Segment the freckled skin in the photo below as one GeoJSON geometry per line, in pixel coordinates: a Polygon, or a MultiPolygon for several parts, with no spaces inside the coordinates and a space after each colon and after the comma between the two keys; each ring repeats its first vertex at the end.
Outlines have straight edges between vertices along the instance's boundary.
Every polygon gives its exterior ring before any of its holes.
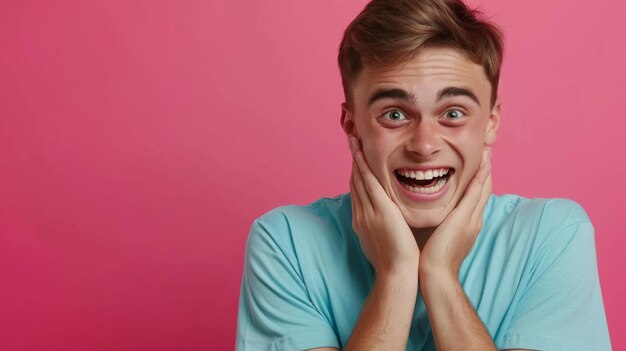
{"type": "Polygon", "coordinates": [[[466,188],[478,169],[484,147],[494,143],[499,120],[500,99],[491,107],[491,86],[481,66],[472,62],[456,50],[448,48],[430,48],[424,50],[411,61],[393,66],[364,68],[352,85],[353,103],[351,110],[344,105],[342,124],[347,134],[354,133],[360,138],[364,155],[372,171],[390,198],[398,206],[417,239],[426,239],[458,203],[466,188]],[[403,194],[395,178],[394,171],[400,168],[413,168],[421,165],[451,167],[456,172],[448,181],[449,188],[444,197],[434,201],[418,202],[407,197],[403,194]],[[371,95],[381,88],[400,88],[415,96],[414,103],[392,98],[384,98],[368,106],[371,95]],[[471,90],[478,99],[479,105],[468,97],[460,96],[445,98],[437,102],[437,92],[446,87],[462,87],[471,90]],[[407,118],[403,121],[389,120],[389,111],[399,111],[407,118]],[[451,110],[462,111],[463,117],[453,120],[449,119],[451,110]]]}

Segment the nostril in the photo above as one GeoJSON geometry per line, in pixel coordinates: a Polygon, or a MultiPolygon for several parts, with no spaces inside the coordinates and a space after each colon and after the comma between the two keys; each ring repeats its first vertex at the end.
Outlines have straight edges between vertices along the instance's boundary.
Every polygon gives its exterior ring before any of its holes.
{"type": "Polygon", "coordinates": [[[409,141],[406,145],[407,151],[425,157],[429,156],[439,151],[442,147],[442,143],[438,140],[432,136],[427,137],[423,138],[419,138],[416,136],[409,141]]]}

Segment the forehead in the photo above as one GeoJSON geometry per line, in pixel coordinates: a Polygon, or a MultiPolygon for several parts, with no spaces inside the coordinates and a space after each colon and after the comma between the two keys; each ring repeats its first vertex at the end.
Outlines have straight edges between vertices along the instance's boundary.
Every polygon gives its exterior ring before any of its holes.
{"type": "Polygon", "coordinates": [[[356,79],[352,87],[354,92],[355,103],[359,104],[365,100],[374,92],[382,88],[400,88],[411,92],[421,100],[432,99],[441,88],[450,87],[458,87],[467,88],[475,92],[479,99],[488,102],[490,95],[490,84],[482,66],[471,61],[460,51],[449,48],[428,48],[422,50],[417,56],[406,62],[389,66],[365,66],[356,79]]]}

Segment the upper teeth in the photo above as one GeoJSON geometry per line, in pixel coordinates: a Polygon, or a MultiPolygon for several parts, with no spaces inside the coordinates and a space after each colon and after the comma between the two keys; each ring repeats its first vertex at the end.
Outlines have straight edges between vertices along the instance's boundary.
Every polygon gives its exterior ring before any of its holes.
{"type": "Polygon", "coordinates": [[[439,169],[436,169],[424,171],[415,170],[417,171],[410,170],[412,171],[406,170],[398,170],[399,174],[405,177],[412,178],[419,180],[429,180],[435,177],[440,177],[447,174],[450,170],[447,168],[443,168],[439,169]]]}

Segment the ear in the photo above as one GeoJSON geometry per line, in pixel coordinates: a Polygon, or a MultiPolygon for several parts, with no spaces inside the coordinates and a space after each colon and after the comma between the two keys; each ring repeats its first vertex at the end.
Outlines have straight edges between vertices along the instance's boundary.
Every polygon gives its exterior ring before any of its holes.
{"type": "Polygon", "coordinates": [[[490,146],[496,141],[497,132],[500,122],[501,102],[499,97],[498,97],[491,111],[486,129],[484,142],[485,146],[490,146]]]}
{"type": "Polygon", "coordinates": [[[340,121],[342,128],[347,136],[354,135],[359,139],[353,114],[347,106],[345,102],[341,104],[342,112],[340,121]]]}

